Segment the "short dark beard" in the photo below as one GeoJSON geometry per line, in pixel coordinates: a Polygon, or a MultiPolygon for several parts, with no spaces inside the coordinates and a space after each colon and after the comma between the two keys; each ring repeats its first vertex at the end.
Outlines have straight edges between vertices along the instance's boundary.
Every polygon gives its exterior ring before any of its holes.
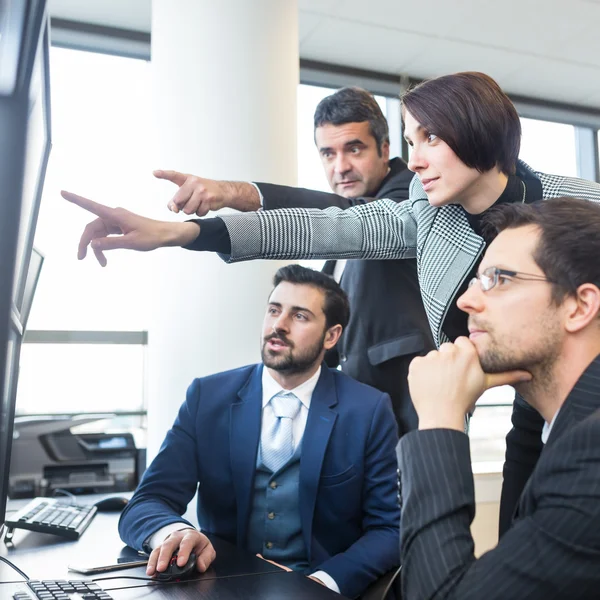
{"type": "Polygon", "coordinates": [[[307,348],[301,353],[295,353],[293,344],[282,334],[278,333],[274,333],[264,338],[261,350],[262,361],[265,366],[286,375],[294,375],[310,371],[320,360],[326,333],[325,329],[320,340],[313,345],[307,348]],[[274,356],[270,355],[266,347],[267,342],[272,339],[279,339],[288,345],[287,353],[274,356]]]}
{"type": "Polygon", "coordinates": [[[494,344],[484,353],[479,356],[482,369],[487,373],[498,373],[515,370],[524,370],[532,374],[533,380],[514,387],[522,394],[527,390],[527,395],[535,395],[549,391],[553,387],[554,373],[554,368],[560,354],[560,349],[557,340],[558,332],[555,325],[549,321],[545,324],[542,320],[539,329],[545,333],[535,348],[528,351],[519,353],[499,348],[494,344]]]}

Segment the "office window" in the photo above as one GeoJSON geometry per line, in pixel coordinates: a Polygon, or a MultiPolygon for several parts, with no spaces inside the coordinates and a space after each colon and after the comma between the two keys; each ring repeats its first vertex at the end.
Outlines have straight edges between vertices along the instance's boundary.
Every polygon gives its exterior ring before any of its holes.
{"type": "Polygon", "coordinates": [[[51,48],[52,117],[53,144],[41,206],[35,242],[46,258],[28,325],[30,329],[77,330],[142,330],[146,326],[145,277],[146,257],[122,251],[108,256],[110,268],[101,269],[93,256],[82,262],[77,260],[78,239],[84,226],[95,217],[61,199],[60,190],[66,189],[114,206],[123,205],[148,215],[152,180],[149,63],[137,60],[58,48],[51,48]]]}
{"type": "Polygon", "coordinates": [[[492,472],[500,472],[505,454],[505,438],[511,426],[512,405],[515,393],[513,388],[507,385],[486,391],[477,402],[476,409],[470,422],[469,433],[472,462],[480,464],[477,469],[492,472]]]}
{"type": "MultiPolygon", "coordinates": [[[[28,330],[143,331],[147,323],[146,286],[149,256],[123,252],[108,254],[110,268],[102,269],[92,255],[85,261],[77,261],[78,238],[84,226],[95,217],[61,199],[60,190],[66,189],[114,206],[123,205],[148,215],[152,181],[149,62],[53,47],[51,51],[52,119],[53,144],[34,243],[46,257],[28,323],[28,330]]],[[[112,410],[141,410],[143,406],[143,346],[75,345],[55,344],[23,344],[17,407],[18,413],[34,413],[112,410]]]]}
{"type": "Polygon", "coordinates": [[[521,118],[522,134],[520,158],[535,170],[551,174],[577,177],[577,163],[575,133],[575,126],[568,124],[551,122],[526,118],[521,118]]]}

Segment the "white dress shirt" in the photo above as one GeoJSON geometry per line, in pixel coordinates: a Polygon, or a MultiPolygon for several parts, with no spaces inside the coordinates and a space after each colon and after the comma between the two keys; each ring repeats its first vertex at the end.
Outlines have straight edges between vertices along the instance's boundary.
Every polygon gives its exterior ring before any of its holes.
{"type": "MultiPolygon", "coordinates": [[[[321,372],[321,366],[313,376],[292,390],[283,390],[280,384],[276,382],[270,374],[267,368],[263,368],[262,381],[262,428],[272,425],[272,420],[277,418],[274,414],[270,402],[273,397],[282,391],[292,392],[301,402],[300,410],[294,420],[293,425],[293,447],[295,452],[302,440],[308,416],[312,396],[321,372]]],[[[192,528],[186,523],[178,522],[163,527],[153,534],[147,544],[153,549],[162,544],[171,533],[184,529],[192,528]]],[[[338,593],[340,592],[338,585],[330,575],[323,571],[317,571],[311,575],[318,579],[330,589],[338,593]]]]}
{"type": "Polygon", "coordinates": [[[543,427],[541,439],[542,439],[543,444],[546,444],[557,417],[560,411],[560,407],[559,409],[555,414],[551,422],[549,423],[545,422],[543,427]]]}

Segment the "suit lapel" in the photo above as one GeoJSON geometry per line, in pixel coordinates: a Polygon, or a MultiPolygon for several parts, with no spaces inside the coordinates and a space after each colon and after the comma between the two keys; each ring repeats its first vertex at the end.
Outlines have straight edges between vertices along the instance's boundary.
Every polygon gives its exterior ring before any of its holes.
{"type": "Polygon", "coordinates": [[[238,393],[239,401],[231,405],[230,446],[230,454],[232,478],[237,502],[237,544],[242,547],[245,543],[255,475],[258,445],[260,437],[262,417],[262,365],[258,365],[253,371],[243,388],[238,393]]]}
{"type": "MultiPolygon", "coordinates": [[[[600,355],[590,364],[578,380],[561,407],[541,455],[547,448],[551,447],[568,430],[600,408],[600,355]]],[[[525,486],[513,515],[513,520],[517,519],[524,511],[524,506],[533,476],[531,475],[525,486]]]]}
{"type": "Polygon", "coordinates": [[[302,442],[302,451],[300,464],[299,489],[301,519],[304,538],[310,561],[313,517],[323,462],[331,434],[338,415],[334,408],[338,403],[334,377],[327,367],[323,363],[321,374],[312,396],[307,422],[302,442]]]}
{"type": "Polygon", "coordinates": [[[586,418],[600,407],[600,355],[590,364],[578,380],[560,409],[547,441],[546,446],[551,446],[566,431],[586,418]]]}

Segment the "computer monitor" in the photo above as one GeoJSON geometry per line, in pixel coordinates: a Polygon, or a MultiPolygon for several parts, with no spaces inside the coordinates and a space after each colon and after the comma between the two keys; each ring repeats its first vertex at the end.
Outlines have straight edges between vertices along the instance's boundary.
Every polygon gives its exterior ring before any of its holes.
{"type": "Polygon", "coordinates": [[[46,0],[0,0],[0,183],[0,298],[0,530],[4,523],[20,354],[21,343],[41,262],[40,257],[32,248],[42,189],[50,148],[49,39],[46,0]]]}
{"type": "Polygon", "coordinates": [[[44,256],[39,249],[34,246],[31,250],[30,258],[23,288],[23,293],[21,298],[19,318],[24,332],[26,330],[28,320],[41,271],[44,260],[44,256]]]}

